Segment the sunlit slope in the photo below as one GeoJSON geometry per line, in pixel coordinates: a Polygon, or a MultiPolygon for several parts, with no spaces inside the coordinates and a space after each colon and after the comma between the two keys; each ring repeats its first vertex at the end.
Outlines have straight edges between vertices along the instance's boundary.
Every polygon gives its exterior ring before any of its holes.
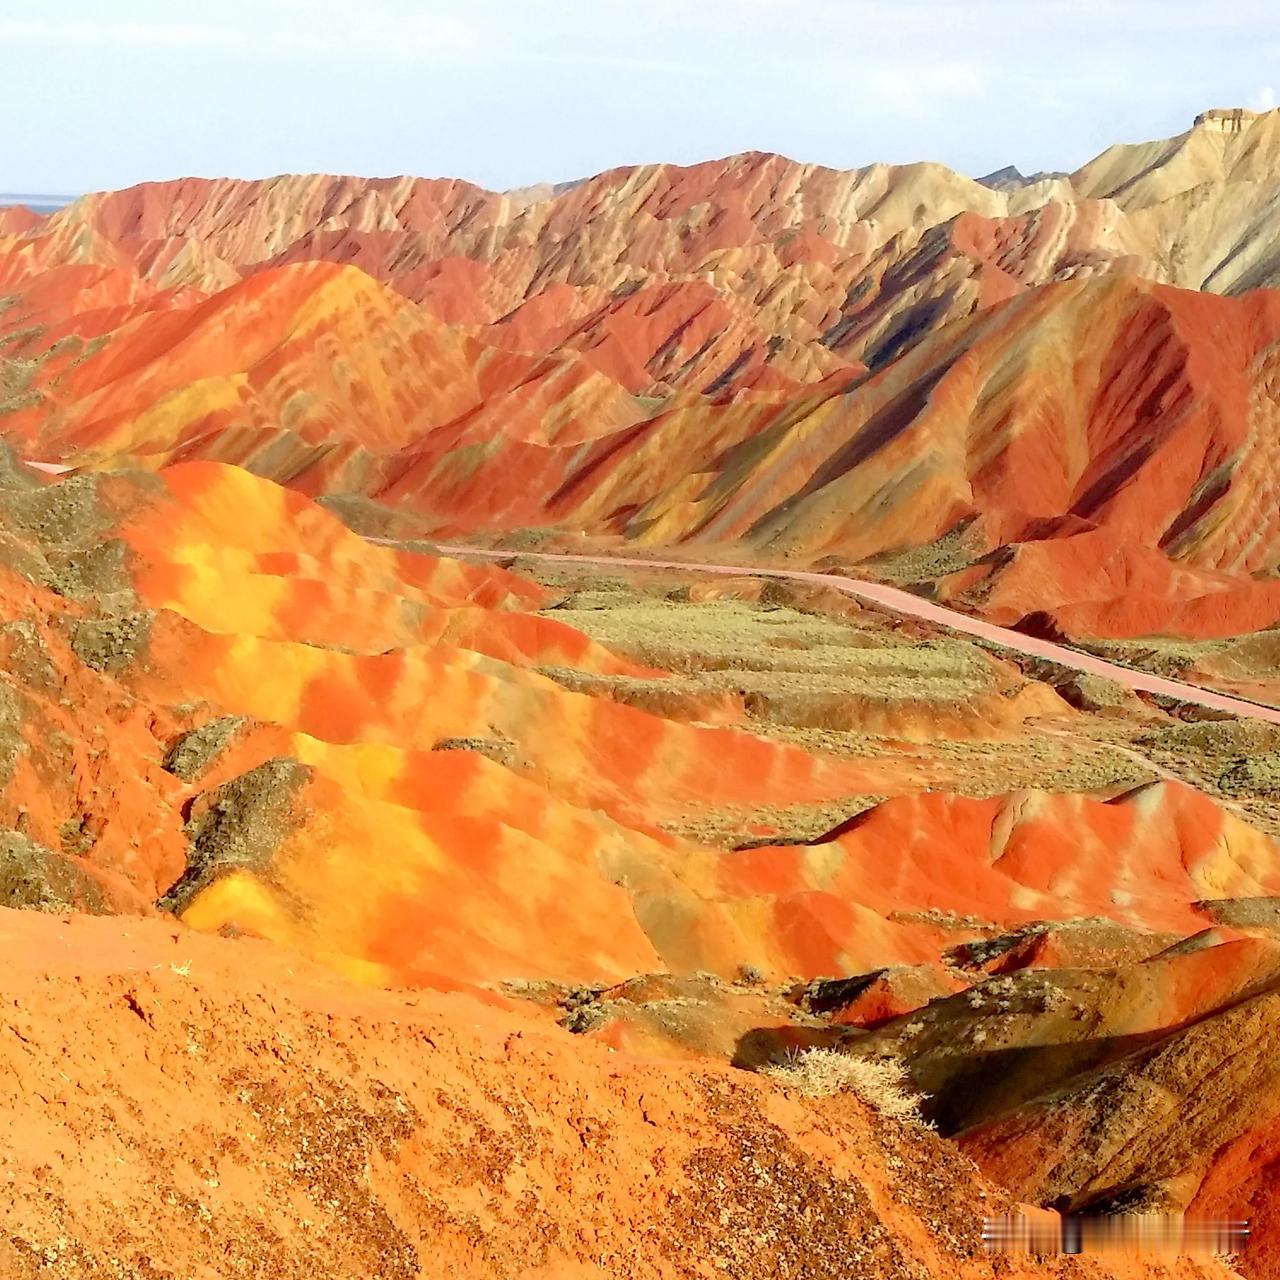
{"type": "MultiPolygon", "coordinates": [[[[638,891],[631,904],[664,960],[729,969],[737,949],[780,970],[819,973],[875,963],[877,955],[919,960],[939,945],[923,916],[939,911],[1009,924],[1045,917],[1102,915],[1149,928],[1194,931],[1202,919],[1191,906],[1200,899],[1265,895],[1280,886],[1275,844],[1187,789],[1161,784],[1111,804],[1080,797],[1034,795],[980,802],[937,795],[888,802],[813,848],[765,849],[721,855],[612,831],[607,857],[599,839],[560,841],[546,873],[577,844],[593,873],[638,891]],[[890,922],[914,911],[923,917],[917,926],[890,922]],[[667,922],[677,916],[688,936],[678,938],[667,922]]],[[[299,736],[290,752],[345,789],[341,799],[313,783],[319,807],[340,808],[352,847],[368,844],[366,805],[395,837],[396,862],[379,870],[394,882],[411,867],[437,889],[399,894],[400,910],[448,898],[446,868],[466,861],[455,841],[452,858],[436,851],[450,842],[451,806],[466,772],[498,787],[503,766],[468,754],[448,766],[453,782],[410,789],[409,779],[438,771],[453,754],[430,751],[439,741],[489,738],[512,746],[505,768],[579,811],[601,810],[640,829],[686,805],[819,797],[884,782],[872,763],[839,765],[728,730],[698,729],[567,691],[543,677],[464,651],[436,646],[367,657],[299,643],[211,635],[179,628],[153,640],[145,681],[175,684],[229,710],[280,726],[299,736]]],[[[266,907],[275,873],[291,886],[275,902],[312,898],[312,919],[330,902],[377,920],[382,912],[340,884],[371,874],[363,858],[340,859],[303,824],[284,844],[267,874],[212,887],[189,908],[193,919],[233,923],[242,892],[259,927],[295,928],[266,907]]],[[[471,805],[465,822],[496,821],[488,837],[468,837],[497,859],[505,804],[471,805]]],[[[229,482],[276,494],[274,487],[229,473],[229,482]]],[[[551,900],[582,918],[572,894],[556,893],[551,900]]],[[[532,860],[517,840],[514,865],[532,860]]],[[[387,931],[365,921],[366,938],[387,931]]],[[[495,886],[513,874],[494,869],[495,886]]]]}
{"type": "Polygon", "coordinates": [[[569,356],[538,359],[488,349],[383,288],[356,269],[313,263],[264,272],[192,305],[144,311],[114,326],[104,347],[87,351],[35,385],[38,394],[5,416],[6,431],[25,441],[28,451],[51,461],[152,460],[152,466],[187,454],[251,464],[257,470],[321,490],[336,487],[358,489],[379,482],[399,452],[416,443],[434,428],[480,416],[462,435],[482,442],[488,414],[499,415],[509,432],[535,440],[580,440],[587,422],[593,432],[638,421],[644,412],[621,387],[569,356]]]}
{"type": "MultiPolygon", "coordinates": [[[[238,813],[270,838],[236,854],[192,858],[179,892],[184,917],[205,927],[262,931],[361,975],[402,980],[445,974],[475,978],[527,971],[561,978],[618,976],[648,966],[732,971],[745,962],[779,973],[822,974],[932,958],[947,944],[946,915],[1010,925],[1041,917],[1102,915],[1142,927],[1194,931],[1199,899],[1261,895],[1277,889],[1275,845],[1192,792],[1163,784],[1110,804],[1081,797],[1031,795],[987,802],[935,795],[889,801],[814,846],[722,853],[663,836],[658,824],[694,810],[831,800],[911,786],[910,775],[891,760],[839,761],[732,730],[681,723],[564,688],[534,669],[568,652],[563,627],[507,662],[455,643],[402,642],[409,605],[501,624],[539,601],[539,590],[502,571],[413,556],[365,543],[305,498],[236,469],[201,463],[175,468],[119,526],[133,553],[140,603],[151,608],[144,646],[116,678],[153,704],[190,703],[247,719],[194,778],[198,813],[238,813]]],[[[601,671],[629,665],[581,637],[578,656],[601,671]]]]}
{"type": "MultiPolygon", "coordinates": [[[[153,699],[191,698],[289,731],[266,755],[237,755],[235,780],[256,770],[299,821],[278,814],[283,838],[264,866],[234,868],[200,890],[186,910],[192,921],[266,931],[345,965],[404,978],[435,972],[490,974],[528,967],[557,976],[624,974],[663,961],[643,947],[620,882],[669,899],[655,914],[683,913],[696,934],[722,935],[708,948],[726,968],[745,944],[697,886],[712,879],[709,854],[691,855],[692,880],[665,865],[672,843],[641,832],[689,806],[833,798],[881,780],[855,763],[826,761],[740,733],[691,727],[568,690],[531,670],[452,645],[420,643],[389,652],[417,581],[438,600],[453,598],[481,647],[492,646],[508,618],[539,623],[526,637],[525,664],[580,658],[587,669],[637,671],[571,630],[509,609],[482,611],[473,601],[518,605],[538,591],[499,571],[425,560],[369,545],[299,496],[230,468],[194,463],[164,473],[170,501],[158,502],[122,527],[139,560],[139,595],[154,609],[144,661],[128,674],[129,685],[153,699]],[[357,609],[370,603],[369,587],[328,586],[324,592],[258,592],[263,558],[281,573],[300,542],[312,548],[312,581],[379,583],[401,612],[389,620],[357,609]],[[163,597],[166,583],[188,588],[191,561],[201,563],[200,592],[163,597]],[[182,624],[171,615],[203,613],[220,635],[182,624]],[[304,771],[270,774],[271,761],[297,759],[304,771]],[[226,609],[212,616],[208,588],[226,609]],[[384,589],[398,576],[399,595],[384,589]]],[[[453,607],[436,604],[448,629],[453,607]]]]}
{"type": "Polygon", "coordinates": [[[558,525],[650,543],[746,544],[765,557],[867,559],[958,536],[964,551],[922,566],[943,597],[974,605],[1004,624],[1037,614],[1069,634],[1228,634],[1267,625],[1280,615],[1280,596],[1270,580],[1280,560],[1274,498],[1280,487],[1270,443],[1280,425],[1271,387],[1280,308],[1269,291],[1227,300],[1124,279],[1063,282],[1011,298],[924,340],[882,372],[857,383],[828,379],[800,398],[757,394],[726,402],[682,396],[651,416],[616,383],[563,356],[545,367],[455,333],[352,269],[313,264],[264,272],[196,307],[143,314],[116,333],[107,347],[59,373],[56,390],[5,417],[33,456],[96,466],[138,458],[158,467],[189,456],[238,461],[305,492],[350,491],[406,508],[443,533],[558,525]]]}
{"type": "Polygon", "coordinates": [[[493,568],[476,568],[454,560],[410,555],[368,543],[296,492],[261,481],[241,469],[192,462],[167,469],[163,483],[175,500],[130,517],[121,531],[138,556],[134,581],[141,603],[181,614],[210,632],[275,640],[297,640],[371,654],[417,645],[442,643],[518,663],[567,666],[608,674],[640,674],[646,669],[612,654],[570,627],[527,611],[547,601],[547,593],[529,581],[493,568]]]}
{"type": "Polygon", "coordinates": [[[111,911],[169,909],[199,928],[268,935],[365,981],[445,984],[536,978],[604,982],[651,970],[735,974],[746,964],[778,979],[864,973],[889,964],[934,964],[959,941],[1035,921],[1095,917],[1184,937],[1205,925],[1202,901],[1280,894],[1280,856],[1274,843],[1188,788],[1160,783],[1112,800],[1031,792],[982,800],[925,792],[919,766],[893,750],[873,758],[839,758],[742,731],[662,716],[565,687],[542,669],[578,660],[580,670],[663,678],[534,613],[546,593],[508,572],[372,546],[301,495],[221,463],[188,463],[155,476],[101,474],[5,492],[8,687],[11,691],[3,820],[48,851],[27,890],[41,900],[111,911]],[[862,809],[866,795],[893,797],[810,844],[725,850],[671,835],[722,813],[760,813],[806,804],[862,809]],[[72,712],[88,707],[92,732],[72,712]]]}

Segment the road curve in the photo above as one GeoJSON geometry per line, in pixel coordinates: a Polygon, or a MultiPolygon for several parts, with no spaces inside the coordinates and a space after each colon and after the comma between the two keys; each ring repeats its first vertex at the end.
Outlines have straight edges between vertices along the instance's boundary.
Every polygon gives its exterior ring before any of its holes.
{"type": "MultiPolygon", "coordinates": [[[[1070,647],[1005,628],[928,601],[899,588],[840,575],[796,570],[695,563],[631,557],[481,549],[460,545],[433,543],[443,555],[496,559],[527,558],[592,565],[659,569],[709,575],[767,577],[837,588],[858,599],[1029,655],[1049,660],[1072,669],[1105,677],[1138,692],[1162,695],[1245,718],[1280,724],[1280,710],[1187,683],[1128,668],[1070,647]]],[[[393,539],[369,539],[398,546],[393,539]]]]}

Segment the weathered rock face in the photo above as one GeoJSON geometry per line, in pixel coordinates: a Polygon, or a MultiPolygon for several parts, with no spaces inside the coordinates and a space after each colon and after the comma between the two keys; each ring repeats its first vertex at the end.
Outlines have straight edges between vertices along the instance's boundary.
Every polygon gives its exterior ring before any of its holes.
{"type": "MultiPolygon", "coordinates": [[[[202,938],[153,920],[129,925],[0,911],[7,1002],[0,1018],[0,1076],[11,1081],[0,1116],[6,1159],[6,1206],[0,1265],[7,1280],[47,1277],[266,1274],[286,1280],[404,1280],[441,1273],[474,1280],[522,1276],[676,1280],[881,1277],[1025,1280],[1044,1273],[1038,1260],[985,1256],[980,1237],[983,1215],[1009,1210],[1012,1200],[936,1134],[883,1119],[853,1096],[814,1101],[715,1063],[647,1062],[576,1037],[503,1001],[463,994],[363,992],[263,943],[202,938]]],[[[1088,1265],[1098,1280],[1227,1280],[1227,1269],[1211,1261],[1101,1258],[1088,1265]]]]}
{"type": "MultiPolygon", "coordinates": [[[[1072,1074],[1033,1100],[1004,1109],[962,1133],[960,1143],[989,1172],[1024,1197],[1077,1210],[1182,1212],[1214,1217],[1249,1217],[1253,1233],[1240,1262],[1243,1274],[1260,1277],[1280,1275],[1275,1232],[1280,1207],[1274,1173],[1280,1121],[1277,1111],[1274,1045],[1280,996],[1274,977],[1209,1013],[1198,1011],[1170,1034],[1133,1036],[1114,1043],[1128,1055],[1072,1074]]],[[[1004,1049],[1009,1060],[1047,1059],[1054,1051],[1035,1047],[1034,1040],[1019,1053],[1004,1049]]],[[[1213,948],[1204,955],[1204,970],[1214,965],[1213,948]]],[[[975,1048],[970,1057],[971,1068],[982,1058],[975,1048]]],[[[1058,1065],[1068,1060],[1059,1050],[1058,1065]]]]}
{"type": "Polygon", "coordinates": [[[658,543],[750,541],[761,555],[891,557],[971,531],[969,557],[922,568],[939,593],[1009,622],[1025,617],[1068,634],[1220,636],[1268,625],[1280,615],[1273,578],[1280,556],[1265,512],[1271,490],[1276,308],[1269,292],[1222,300],[1160,286],[1236,295],[1277,278],[1280,113],[1211,112],[1180,138],[1112,148],[1070,176],[980,185],[931,164],[837,172],[755,153],[682,169],[663,165],[613,171],[565,188],[502,197],[459,182],[308,177],[157,184],[91,197],[0,239],[0,424],[34,458],[92,465],[205,457],[245,465],[308,492],[374,496],[424,514],[441,533],[555,526],[658,543]]]}
{"type": "MultiPolygon", "coordinates": [[[[1182,138],[1111,150],[1073,175],[1002,173],[977,184],[932,164],[837,172],[756,153],[696,166],[622,169],[565,187],[498,196],[461,182],[310,177],[159,184],[88,198],[52,217],[0,212],[0,430],[38,470],[0,456],[0,909],[7,1003],[0,1043],[7,1201],[0,1269],[6,1275],[413,1275],[439,1263],[458,1275],[1019,1277],[1029,1270],[979,1254],[978,1222],[1008,1199],[935,1134],[897,1127],[848,1096],[818,1104],[741,1072],[805,1045],[902,1059],[940,1124],[1023,1196],[1077,1206],[1136,1203],[1257,1217],[1248,1275],[1276,1276],[1274,1041],[1280,844],[1242,819],[1270,795],[1275,743],[1246,741],[1217,777],[1222,804],[1147,767],[1077,794],[981,781],[954,795],[916,748],[934,735],[980,763],[1040,730],[1090,751],[1128,717],[1162,724],[1161,712],[1081,679],[1043,683],[978,650],[932,669],[941,692],[914,704],[872,663],[873,689],[827,675],[759,685],[748,642],[721,655],[724,684],[682,687],[652,652],[592,639],[546,610],[554,594],[521,576],[358,537],[333,511],[369,532],[573,534],[865,566],[1001,620],[1069,633],[1227,635],[1280,619],[1276,462],[1280,294],[1244,291],[1277,278],[1280,116],[1209,112],[1182,138]]],[[[682,592],[848,615],[849,602],[747,578],[682,592]]],[[[1091,1275],[1221,1277],[1217,1264],[1105,1261],[1091,1275]]],[[[759,627],[780,667],[797,641],[786,627],[759,627]]]]}

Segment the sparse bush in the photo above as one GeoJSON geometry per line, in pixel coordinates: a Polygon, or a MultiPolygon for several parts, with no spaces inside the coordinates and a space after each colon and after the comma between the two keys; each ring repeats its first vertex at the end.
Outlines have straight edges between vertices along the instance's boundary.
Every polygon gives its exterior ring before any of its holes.
{"type": "Polygon", "coordinates": [[[33,384],[40,367],[40,361],[29,359],[0,359],[0,413],[18,412],[40,402],[43,397],[33,384]]]}
{"type": "Polygon", "coordinates": [[[540,526],[514,529],[495,539],[493,546],[500,550],[521,551],[533,551],[559,540],[572,536],[569,530],[561,526],[540,526]]]}
{"type": "Polygon", "coordinates": [[[782,1061],[762,1068],[762,1072],[786,1086],[808,1097],[828,1097],[844,1091],[851,1092],[880,1114],[897,1120],[923,1124],[920,1109],[922,1098],[913,1088],[903,1066],[896,1061],[853,1056],[834,1049],[813,1048],[790,1054],[782,1061]]]}
{"type": "Polygon", "coordinates": [[[33,324],[22,328],[16,329],[0,337],[0,347],[12,347],[18,349],[28,346],[44,336],[49,326],[41,324],[33,324]]]}
{"type": "Polygon", "coordinates": [[[1264,753],[1242,757],[1230,761],[1218,779],[1218,788],[1227,795],[1247,796],[1251,795],[1272,796],[1280,794],[1280,752],[1270,751],[1264,753]]]}

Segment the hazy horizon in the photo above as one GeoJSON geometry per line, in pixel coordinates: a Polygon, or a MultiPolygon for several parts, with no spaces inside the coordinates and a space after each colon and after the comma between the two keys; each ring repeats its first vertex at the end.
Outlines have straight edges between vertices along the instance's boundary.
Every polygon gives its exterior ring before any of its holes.
{"type": "Polygon", "coordinates": [[[651,0],[642,10],[615,0],[370,0],[356,13],[336,0],[223,0],[216,8],[183,0],[122,0],[106,17],[92,0],[48,0],[35,19],[0,18],[0,102],[26,127],[12,136],[0,174],[3,191],[67,195],[187,176],[263,177],[292,171],[460,178],[497,190],[576,180],[613,167],[659,161],[686,164],[755,149],[844,170],[880,162],[936,161],[975,177],[1003,167],[1072,170],[1111,144],[1180,134],[1205,107],[1272,107],[1280,23],[1259,0],[1206,9],[1191,0],[1038,0],[714,0],[651,0]]]}

